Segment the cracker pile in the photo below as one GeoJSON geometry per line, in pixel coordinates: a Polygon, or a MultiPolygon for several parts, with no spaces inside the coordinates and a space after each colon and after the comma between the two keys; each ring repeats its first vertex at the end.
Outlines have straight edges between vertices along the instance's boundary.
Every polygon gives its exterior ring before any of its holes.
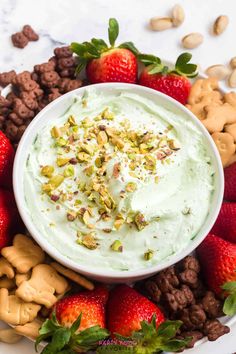
{"type": "Polygon", "coordinates": [[[35,244],[31,238],[22,234],[17,234],[14,238],[13,245],[2,249],[0,261],[0,319],[14,327],[11,337],[9,332],[0,333],[6,341],[15,340],[15,333],[34,339],[38,336],[38,332],[44,320],[49,314],[55,303],[71,289],[71,281],[91,290],[95,289],[93,283],[76,273],[54,262],[50,264],[45,264],[45,253],[39,246],[35,244]]]}
{"type": "Polygon", "coordinates": [[[229,92],[224,94],[220,91],[218,81],[216,78],[209,78],[207,79],[199,79],[193,84],[186,107],[190,109],[200,120],[210,133],[219,151],[223,166],[225,167],[230,165],[236,161],[236,92],[229,92]]]}

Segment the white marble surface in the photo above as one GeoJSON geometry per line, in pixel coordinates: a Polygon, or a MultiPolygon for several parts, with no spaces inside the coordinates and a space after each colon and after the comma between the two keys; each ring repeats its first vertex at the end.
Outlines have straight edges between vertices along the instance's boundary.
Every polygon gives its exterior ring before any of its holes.
{"type": "MultiPolygon", "coordinates": [[[[174,4],[175,0],[34,0],[0,0],[0,72],[14,69],[19,72],[25,69],[31,69],[34,64],[45,61],[51,56],[54,47],[75,41],[89,40],[92,36],[107,38],[107,22],[109,17],[116,17],[120,24],[120,33],[119,42],[132,40],[141,51],[155,54],[163,58],[174,61],[177,55],[182,51],[181,44],[181,38],[190,32],[200,31],[204,36],[204,43],[198,48],[192,51],[194,62],[198,63],[203,69],[213,64],[220,63],[227,64],[230,58],[236,55],[235,39],[236,27],[236,0],[179,0],[186,12],[186,20],[181,27],[160,33],[150,31],[147,25],[150,17],[167,15],[174,4]],[[40,41],[32,42],[23,50],[12,47],[9,35],[20,30],[25,23],[31,24],[40,35],[40,41]],[[226,32],[221,36],[215,37],[209,32],[215,17],[226,13],[230,18],[230,23],[226,32]]],[[[231,354],[236,351],[236,326],[233,327],[230,334],[221,338],[215,343],[206,343],[197,348],[188,351],[189,354],[231,354]]],[[[0,354],[11,354],[19,353],[34,354],[33,344],[26,339],[17,344],[12,346],[0,343],[0,354]]]]}

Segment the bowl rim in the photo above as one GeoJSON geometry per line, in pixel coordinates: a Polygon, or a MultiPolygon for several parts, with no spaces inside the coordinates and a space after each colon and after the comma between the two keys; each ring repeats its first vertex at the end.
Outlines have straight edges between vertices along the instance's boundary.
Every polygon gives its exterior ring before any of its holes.
{"type": "MultiPolygon", "coordinates": [[[[54,259],[65,266],[89,277],[94,278],[128,281],[131,279],[147,277],[164,269],[178,262],[192,252],[205,238],[211,229],[218,215],[223,200],[224,184],[224,177],[223,168],[218,150],[208,131],[195,115],[183,105],[174,99],[160,92],[150,88],[135,84],[121,83],[115,83],[102,83],[85,86],[69,92],[58,98],[46,106],[43,110],[39,112],[26,129],[21,139],[16,152],[13,169],[13,188],[17,206],[20,214],[25,225],[30,234],[37,243],[54,259]],[[38,122],[45,114],[49,110],[50,110],[60,102],[67,99],[70,96],[79,95],[87,89],[95,88],[103,88],[107,88],[136,90],[158,96],[170,103],[172,105],[176,106],[178,110],[182,111],[190,118],[203,134],[211,151],[214,156],[218,175],[218,182],[216,194],[217,196],[211,216],[208,223],[207,231],[202,234],[199,238],[199,231],[197,236],[182,251],[172,256],[158,264],[153,265],[149,267],[136,270],[121,271],[119,270],[101,268],[95,269],[80,264],[59,252],[46,238],[41,237],[39,232],[26,212],[23,206],[24,200],[20,200],[19,191],[20,187],[18,176],[23,173],[21,158],[22,151],[27,147],[27,143],[30,136],[35,134],[34,129],[38,122]]],[[[205,221],[200,230],[206,225],[205,221]]]]}

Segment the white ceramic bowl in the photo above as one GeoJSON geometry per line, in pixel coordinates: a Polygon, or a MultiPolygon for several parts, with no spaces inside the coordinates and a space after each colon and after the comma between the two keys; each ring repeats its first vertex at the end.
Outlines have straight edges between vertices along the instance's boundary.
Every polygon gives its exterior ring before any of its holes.
{"type": "MultiPolygon", "coordinates": [[[[126,90],[144,96],[158,104],[166,108],[174,111],[180,114],[188,120],[192,121],[202,133],[204,138],[215,169],[215,189],[211,207],[208,215],[204,223],[196,236],[187,246],[182,252],[174,255],[169,259],[158,264],[145,269],[128,271],[118,271],[110,269],[92,269],[88,266],[80,265],[63,255],[47,241],[47,240],[36,228],[27,212],[24,195],[23,180],[24,170],[29,148],[33,142],[37,133],[47,123],[51,116],[59,116],[63,114],[72,103],[75,95],[81,96],[88,87],[83,87],[68,93],[57,99],[43,109],[33,120],[26,130],[19,144],[15,158],[13,176],[14,193],[20,214],[28,230],[37,243],[53,258],[64,265],[76,271],[94,279],[110,283],[127,282],[131,282],[148,277],[161,270],[179,261],[194,250],[200,244],[212,227],[215,221],[220,209],[223,197],[224,180],[223,173],[223,169],[218,151],[211,137],[207,131],[197,118],[184,106],[168,96],[156,91],[142,86],[120,83],[104,83],[106,84],[91,85],[104,93],[112,91],[126,90]]],[[[195,172],[200,174],[200,171],[195,172]]],[[[38,199],[35,199],[36,204],[38,199]]]]}

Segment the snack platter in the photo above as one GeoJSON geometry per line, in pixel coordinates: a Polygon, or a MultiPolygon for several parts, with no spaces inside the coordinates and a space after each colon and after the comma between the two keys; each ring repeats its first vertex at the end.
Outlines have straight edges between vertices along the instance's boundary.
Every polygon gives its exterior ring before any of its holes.
{"type": "MultiPolygon", "coordinates": [[[[231,252],[236,255],[231,208],[235,197],[231,194],[232,176],[230,170],[236,160],[235,142],[236,106],[236,94],[227,92],[220,87],[217,79],[196,73],[196,66],[189,63],[191,55],[187,53],[181,54],[174,65],[149,55],[134,53],[136,49],[124,42],[119,50],[128,51],[133,66],[136,55],[145,67],[140,69],[140,87],[106,84],[80,89],[85,77],[74,78],[76,63],[74,52],[86,67],[89,83],[95,83],[96,59],[84,63],[85,48],[74,42],[70,47],[55,48],[54,57],[46,63],[35,66],[33,73],[11,74],[2,77],[5,87],[1,92],[3,112],[11,121],[4,131],[15,146],[19,145],[14,168],[14,192],[19,212],[28,230],[21,223],[9,190],[5,192],[13,211],[17,225],[11,243],[1,247],[0,270],[0,301],[6,305],[0,311],[0,318],[14,329],[0,339],[13,344],[23,336],[37,342],[38,347],[72,353],[78,349],[87,352],[93,349],[98,353],[111,352],[123,346],[146,346],[146,334],[152,331],[153,337],[148,343],[163,352],[177,351],[201,345],[208,340],[214,341],[228,332],[236,322],[235,305],[235,278],[232,272],[234,265],[227,257],[231,252]],[[148,205],[151,200],[151,193],[145,201],[148,188],[158,194],[160,190],[154,188],[162,176],[169,175],[181,165],[182,153],[187,173],[201,169],[201,176],[189,186],[193,201],[191,205],[185,204],[186,194],[177,197],[180,187],[173,193],[183,221],[173,226],[186,240],[179,249],[172,246],[179,240],[162,242],[164,257],[158,252],[162,245],[156,242],[156,230],[168,240],[166,232],[177,214],[176,210],[162,208],[157,214],[148,213],[148,205]],[[174,80],[181,81],[183,92],[172,92],[170,96],[186,106],[195,116],[174,100],[142,86],[153,87],[146,72],[150,65],[159,67],[151,75],[168,75],[174,80]],[[74,103],[53,122],[47,114],[51,107],[59,107],[67,91],[67,97],[74,97],[74,103]],[[130,241],[126,242],[127,230],[135,236],[135,245],[142,245],[132,253],[130,241]],[[66,233],[77,235],[64,243],[59,239],[54,243],[60,232],[65,240],[66,233]],[[223,164],[227,180],[223,205],[220,210],[223,195],[223,164]],[[56,348],[56,335],[63,332],[66,339],[56,348]],[[50,247],[45,246],[47,242],[43,239],[44,229],[53,241],[50,247]],[[184,145],[185,141],[192,142],[190,158],[184,145]],[[66,215],[67,223],[63,231],[60,214],[66,215]],[[42,203],[33,216],[36,197],[42,203]],[[20,140],[21,136],[37,111],[39,113],[20,140]],[[19,124],[23,129],[14,135],[12,129],[19,124]],[[178,135],[177,120],[184,127],[183,131],[178,135]],[[51,123],[47,126],[37,125],[40,119],[51,123]],[[228,223],[225,232],[221,222],[225,216],[228,223]],[[75,177],[85,174],[86,178],[78,183],[75,177]],[[57,218],[46,225],[51,216],[51,209],[57,218]],[[103,269],[100,264],[101,252],[106,262],[103,269]],[[91,254],[92,267],[84,266],[91,254]],[[29,153],[27,159],[21,157],[25,148],[29,153]],[[134,192],[136,196],[137,208],[132,205],[134,192]],[[134,327],[126,325],[134,321],[139,322],[134,327]],[[110,193],[119,187],[119,195],[110,193]],[[19,120],[28,121],[24,127],[19,120]],[[115,285],[115,283],[127,283],[132,285],[115,285]],[[222,270],[226,256],[226,270],[222,270]],[[111,284],[100,286],[95,282],[111,284]],[[170,210],[170,214],[165,222],[166,213],[170,210]],[[133,112],[136,119],[129,120],[133,112]],[[64,255],[75,262],[66,261],[64,255]],[[158,157],[154,162],[152,153],[158,157]],[[196,181],[203,183],[201,189],[196,181]],[[71,241],[71,248],[65,248],[71,241]],[[78,254],[73,250],[78,246],[78,254]],[[100,147],[97,151],[94,142],[100,147]],[[34,96],[29,95],[31,88],[34,96]]],[[[109,38],[112,49],[118,33],[116,20],[110,19],[109,38]]],[[[24,27],[33,42],[38,39],[35,33],[24,27]]],[[[9,174],[6,175],[1,183],[9,189],[9,174]]],[[[132,83],[132,69],[123,80],[132,83]]],[[[104,43],[96,42],[104,51],[104,43]]],[[[21,36],[15,36],[14,41],[20,40],[21,36]]]]}

